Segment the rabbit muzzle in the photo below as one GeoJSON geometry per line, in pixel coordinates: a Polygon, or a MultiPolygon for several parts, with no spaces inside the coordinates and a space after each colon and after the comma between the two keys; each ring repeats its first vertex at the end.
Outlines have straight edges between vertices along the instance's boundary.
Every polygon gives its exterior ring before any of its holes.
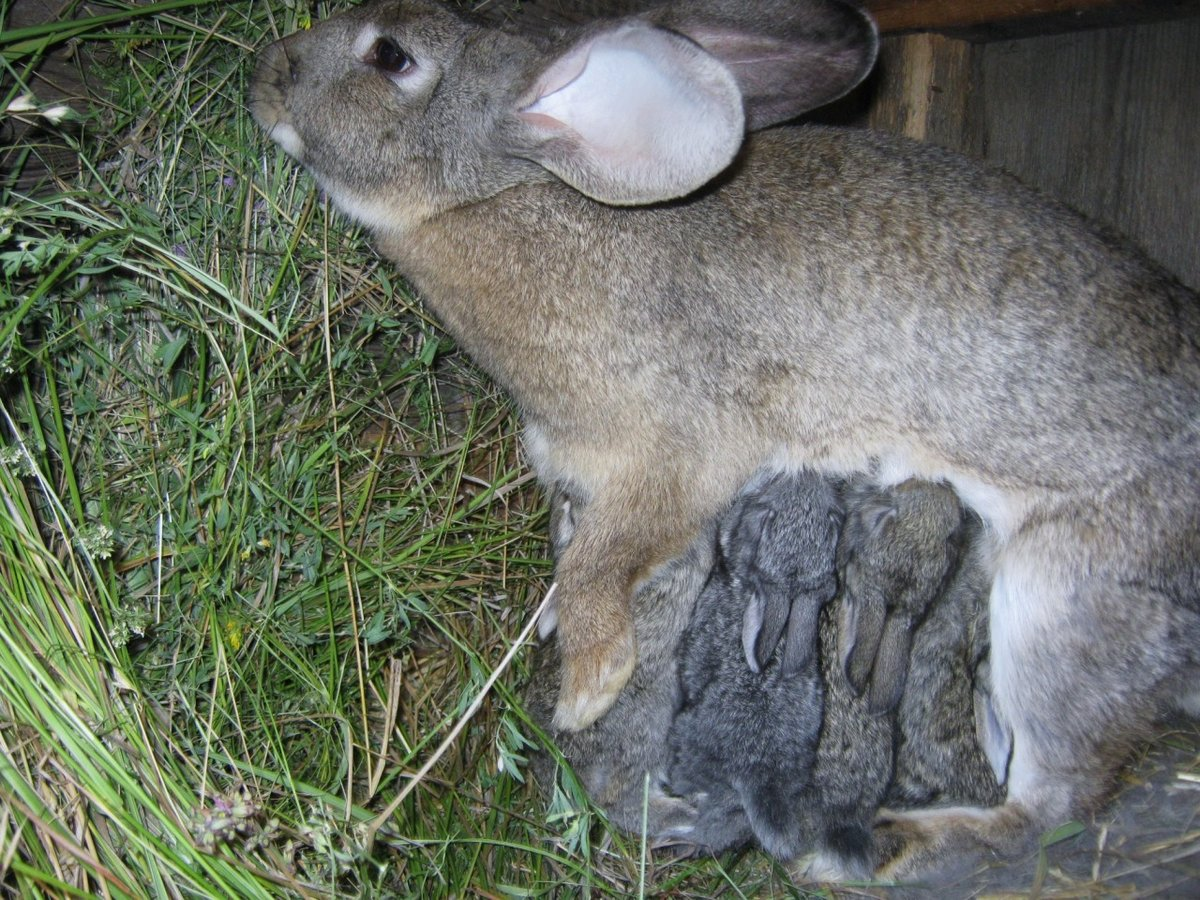
{"type": "Polygon", "coordinates": [[[304,143],[289,114],[287,102],[291,86],[297,81],[298,71],[288,49],[289,37],[268,46],[257,64],[252,82],[250,98],[250,110],[256,122],[266,134],[291,156],[303,162],[304,143]]]}

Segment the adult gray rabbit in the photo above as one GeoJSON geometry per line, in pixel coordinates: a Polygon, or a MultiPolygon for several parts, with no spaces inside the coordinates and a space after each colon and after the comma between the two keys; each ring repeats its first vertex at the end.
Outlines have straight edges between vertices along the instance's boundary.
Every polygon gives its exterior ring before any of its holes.
{"type": "Polygon", "coordinates": [[[990,809],[930,809],[894,816],[876,830],[886,877],[915,875],[940,855],[1012,853],[1061,820],[1085,814],[1105,796],[1113,773],[1156,716],[1176,707],[1200,713],[1200,562],[1197,298],[1128,246],[1012,181],[941,150],[864,132],[808,127],[763,129],[844,93],[873,66],[877,34],[862,11],[834,0],[697,0],[541,37],[490,28],[430,0],[370,3],[268,47],[259,60],[250,103],[260,126],[309,169],[342,209],[366,225],[458,341],[517,401],[526,422],[528,451],[541,477],[588,501],[559,569],[559,639],[565,662],[555,720],[578,730],[608,710],[633,670],[636,652],[631,596],[645,574],[682,553],[761,465],[866,474],[885,486],[911,477],[948,482],[987,525],[991,700],[999,734],[1012,736],[1005,803],[990,809]]]}

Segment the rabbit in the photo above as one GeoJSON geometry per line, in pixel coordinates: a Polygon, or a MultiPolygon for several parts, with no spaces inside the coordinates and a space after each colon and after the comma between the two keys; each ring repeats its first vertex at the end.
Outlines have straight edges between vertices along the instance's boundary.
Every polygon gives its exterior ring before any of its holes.
{"type": "MultiPolygon", "coordinates": [[[[584,730],[555,732],[553,736],[590,795],[617,827],[636,833],[643,828],[659,842],[686,842],[713,852],[758,841],[779,858],[789,858],[811,842],[800,813],[811,804],[808,787],[822,714],[823,686],[816,658],[817,614],[836,594],[835,551],[842,516],[833,484],[813,473],[791,474],[763,470],[746,485],[715,531],[706,531],[684,555],[651,576],[635,593],[635,620],[641,652],[633,675],[609,713],[584,730]],[[737,648],[751,610],[766,601],[790,614],[792,605],[773,602],[779,592],[805,597],[812,615],[790,617],[776,665],[769,662],[774,646],[753,671],[737,648]],[[703,763],[677,766],[669,794],[665,780],[672,753],[703,754],[703,763]],[[718,735],[707,722],[713,715],[722,725],[718,735]],[[793,657],[792,670],[784,671],[783,654],[793,657]],[[757,708],[736,709],[736,704],[757,702],[757,708]],[[686,625],[688,650],[680,650],[686,625]]],[[[552,644],[542,651],[525,699],[534,719],[550,730],[560,658],[552,644]]],[[[552,500],[552,546],[559,557],[568,546],[581,505],[558,490],[552,500]]],[[[554,772],[549,755],[535,756],[535,772],[541,785],[551,785],[554,772]]],[[[780,627],[773,637],[779,643],[786,627],[780,627]]]]}
{"type": "MultiPolygon", "coordinates": [[[[610,713],[582,731],[555,733],[556,742],[592,798],[618,827],[637,833],[645,823],[647,832],[665,840],[686,833],[688,841],[718,850],[750,841],[753,832],[734,823],[745,818],[744,808],[769,817],[772,793],[754,782],[741,789],[744,800],[730,796],[721,813],[711,790],[706,800],[703,835],[696,832],[697,813],[689,798],[666,795],[667,730],[683,702],[677,650],[686,625],[693,635],[712,634],[710,646],[682,658],[719,657],[721,664],[720,680],[763,682],[783,723],[761,739],[765,754],[780,754],[779,742],[810,748],[770,781],[786,782],[789,771],[807,771],[820,724],[822,687],[816,667],[816,614],[836,593],[835,549],[840,518],[833,486],[811,472],[804,477],[764,471],[750,481],[723,519],[718,550],[723,558],[713,575],[715,537],[712,528],[702,533],[684,555],[656,571],[635,593],[635,623],[641,652],[634,672],[610,713]],[[812,615],[805,620],[787,607],[787,653],[809,659],[796,663],[804,678],[777,669],[757,678],[740,656],[723,653],[726,642],[741,631],[749,609],[768,594],[801,590],[812,599],[812,615]],[[734,606],[733,596],[751,598],[734,606]],[[737,622],[718,621],[734,614],[737,622]],[[696,609],[697,596],[708,598],[696,609]]],[[[560,659],[552,644],[541,653],[525,699],[533,717],[548,728],[560,659]]],[[[559,557],[570,543],[581,503],[557,489],[551,497],[551,546],[559,557]]],[[[535,771],[542,785],[553,782],[549,756],[539,755],[535,771]]],[[[695,688],[702,674],[692,673],[682,680],[695,688]]],[[[783,844],[771,845],[771,851],[784,857],[783,844]]],[[[717,747],[717,759],[728,752],[717,747]]]]}
{"type": "Polygon", "coordinates": [[[852,89],[873,66],[879,39],[867,14],[838,0],[695,0],[538,35],[490,27],[431,0],[368,3],[263,49],[250,91],[251,112],[269,137],[308,169],[341,209],[364,226],[458,342],[512,396],[524,419],[526,451],[544,484],[568,484],[587,506],[558,565],[558,641],[564,660],[554,722],[565,730],[586,728],[612,705],[636,664],[633,590],[651,571],[682,554],[760,467],[810,468],[829,476],[862,475],[885,488],[912,478],[948,483],[985,524],[992,740],[1011,735],[1002,804],[905,811],[874,826],[881,878],[921,877],[943,858],[1019,853],[1044,829],[1096,808],[1133,743],[1171,709],[1200,713],[1200,444],[1197,433],[1200,313],[1197,298],[1135,249],[1007,177],[937,148],[859,130],[779,125],[852,89]]]}
{"type": "Polygon", "coordinates": [[[848,501],[856,513],[848,518],[840,549],[839,570],[843,573],[844,583],[840,612],[838,654],[850,684],[859,692],[868,691],[868,710],[877,715],[894,709],[904,691],[912,631],[944,587],[941,580],[954,571],[963,531],[963,513],[955,495],[950,490],[910,481],[883,492],[861,482],[846,489],[854,495],[848,501]]]}
{"type": "MultiPolygon", "coordinates": [[[[667,752],[667,728],[682,700],[677,670],[677,646],[712,567],[715,541],[715,524],[701,533],[683,555],[654,572],[633,595],[635,626],[640,652],[636,668],[608,714],[581,731],[555,731],[551,723],[562,662],[555,643],[547,642],[540,650],[525,696],[526,709],[545,730],[552,732],[562,755],[569,761],[592,800],[604,809],[611,823],[628,832],[640,833],[644,824],[649,835],[664,835],[693,821],[697,811],[686,799],[666,794],[664,787],[667,752]]],[[[560,556],[571,540],[581,503],[560,487],[551,492],[551,544],[556,556],[560,556]]],[[[539,784],[548,790],[555,777],[554,759],[546,752],[533,755],[533,771],[539,784]]],[[[554,630],[548,626],[544,639],[554,630]]]]}
{"type": "MultiPolygon", "coordinates": [[[[1013,737],[998,720],[992,704],[988,660],[986,540],[978,517],[968,513],[950,540],[952,564],[936,596],[911,634],[911,649],[904,664],[903,689],[895,704],[895,772],[884,803],[898,809],[969,802],[990,805],[1001,802],[1013,737]]],[[[908,506],[929,511],[927,534],[936,535],[939,521],[935,504],[943,500],[908,506]]],[[[939,554],[928,542],[919,551],[927,561],[939,554]]],[[[839,630],[839,657],[843,646],[839,630]]],[[[938,578],[936,568],[929,577],[938,578]]]]}
{"type": "Polygon", "coordinates": [[[836,551],[843,516],[832,484],[814,472],[789,473],[766,470],[753,478],[721,520],[716,563],[682,639],[679,667],[682,705],[670,726],[667,779],[671,793],[686,797],[702,812],[693,823],[669,833],[717,850],[754,839],[775,856],[787,860],[814,842],[806,811],[813,806],[811,778],[824,714],[825,689],[816,649],[819,616],[837,592],[836,551]],[[775,661],[767,653],[749,660],[737,651],[737,638],[765,607],[780,606],[776,594],[791,599],[786,636],[775,661]]]}

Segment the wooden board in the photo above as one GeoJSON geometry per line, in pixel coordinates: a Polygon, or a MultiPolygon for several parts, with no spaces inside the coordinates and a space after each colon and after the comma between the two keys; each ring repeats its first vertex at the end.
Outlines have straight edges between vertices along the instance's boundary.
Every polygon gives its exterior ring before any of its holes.
{"type": "Polygon", "coordinates": [[[978,44],[927,32],[886,38],[864,124],[949,147],[996,164],[1099,221],[1127,234],[1189,285],[1200,287],[1200,70],[1200,18],[978,44]]]}
{"type": "Polygon", "coordinates": [[[922,31],[950,32],[976,40],[1058,32],[1071,29],[1133,23],[1186,16],[1200,11],[1200,3],[1195,0],[865,0],[865,5],[876,19],[883,33],[922,31]]]}
{"type": "Polygon", "coordinates": [[[1134,238],[1190,285],[1200,285],[1200,17],[1181,21],[988,44],[978,49],[971,124],[972,142],[982,155],[1134,238]]]}

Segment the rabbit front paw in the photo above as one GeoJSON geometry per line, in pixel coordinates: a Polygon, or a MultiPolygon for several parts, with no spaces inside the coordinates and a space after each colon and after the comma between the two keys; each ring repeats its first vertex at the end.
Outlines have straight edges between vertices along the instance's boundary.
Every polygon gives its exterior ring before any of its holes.
{"type": "Polygon", "coordinates": [[[628,625],[609,640],[596,641],[564,651],[562,682],[553,721],[554,728],[572,732],[582,730],[600,718],[613,704],[632,674],[636,661],[636,647],[632,625],[628,625]]]}

